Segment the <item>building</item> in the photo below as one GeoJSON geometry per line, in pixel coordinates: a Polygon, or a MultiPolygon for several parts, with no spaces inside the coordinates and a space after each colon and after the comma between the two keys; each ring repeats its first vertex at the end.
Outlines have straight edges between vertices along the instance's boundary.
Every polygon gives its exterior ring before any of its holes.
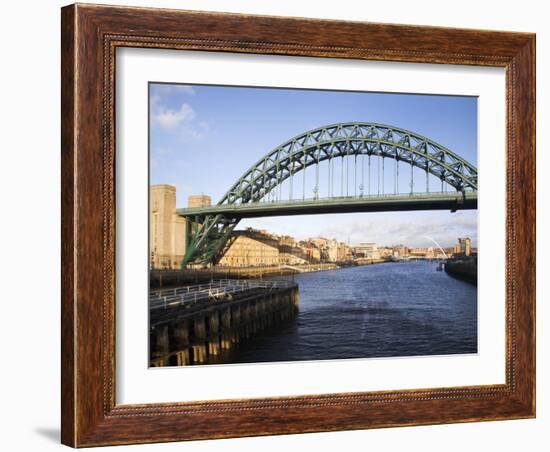
{"type": "Polygon", "coordinates": [[[384,246],[378,248],[379,258],[382,259],[387,260],[392,258],[393,254],[393,248],[391,247],[384,246]]]}
{"type": "Polygon", "coordinates": [[[338,242],[337,247],[337,262],[346,262],[352,260],[353,256],[352,250],[351,247],[346,244],[342,242],[338,242]]]}
{"type": "Polygon", "coordinates": [[[273,266],[279,265],[280,257],[278,242],[276,237],[266,232],[249,228],[243,231],[234,231],[225,252],[218,263],[219,266],[236,267],[273,266]]]}
{"type": "Polygon", "coordinates": [[[396,260],[406,259],[409,255],[409,248],[405,246],[401,245],[397,245],[392,247],[392,258],[396,260]]]}
{"type": "Polygon", "coordinates": [[[234,231],[224,254],[217,264],[221,266],[248,267],[260,266],[299,265],[321,262],[321,248],[312,240],[297,242],[293,237],[285,235],[281,236],[273,235],[266,231],[260,231],[249,228],[244,231],[234,231]]]}
{"type": "Polygon", "coordinates": [[[471,254],[471,239],[469,238],[459,238],[458,240],[459,250],[460,254],[462,254],[466,256],[470,256],[471,254]]]}
{"type": "MultiPolygon", "coordinates": [[[[186,219],[176,214],[176,187],[168,184],[150,185],[150,212],[149,243],[150,269],[179,269],[185,254],[188,233],[187,229],[188,225],[186,219]]],[[[211,206],[211,200],[209,195],[190,195],[188,199],[188,207],[194,207],[211,206]]]]}
{"type": "Polygon", "coordinates": [[[207,195],[201,194],[203,195],[190,195],[188,198],[188,207],[191,208],[195,208],[202,207],[211,206],[211,197],[207,195]]]}
{"type": "Polygon", "coordinates": [[[277,237],[277,240],[279,252],[279,265],[298,265],[307,263],[307,256],[296,240],[292,236],[283,235],[277,237]]]}
{"type": "Polygon", "coordinates": [[[150,238],[149,244],[150,262],[150,267],[157,269],[179,269],[185,253],[186,239],[186,220],[182,217],[176,214],[176,187],[164,184],[162,185],[154,185],[150,187],[150,226],[149,230],[150,238]]]}
{"type": "Polygon", "coordinates": [[[338,243],[336,240],[332,239],[327,241],[325,248],[326,261],[331,262],[337,262],[338,260],[338,243]]]}
{"type": "Polygon", "coordinates": [[[372,259],[380,259],[380,251],[376,243],[368,242],[364,242],[354,247],[355,256],[359,258],[372,259]]]}
{"type": "Polygon", "coordinates": [[[331,251],[330,240],[322,237],[310,238],[309,241],[316,246],[319,250],[319,258],[321,262],[335,262],[336,256],[336,251],[331,251]],[[332,256],[334,260],[331,259],[332,256]]]}
{"type": "Polygon", "coordinates": [[[433,247],[420,247],[416,248],[411,248],[409,251],[409,256],[413,258],[422,258],[431,259],[435,258],[435,255],[433,247]]]}
{"type": "Polygon", "coordinates": [[[458,241],[455,245],[453,249],[453,254],[458,255],[466,256],[470,256],[472,254],[471,239],[469,238],[458,238],[458,241]]]}
{"type": "Polygon", "coordinates": [[[446,247],[448,248],[443,248],[444,252],[445,252],[445,256],[443,257],[451,257],[453,255],[454,251],[454,247],[446,247]]]}
{"type": "Polygon", "coordinates": [[[321,260],[321,251],[319,247],[311,240],[308,240],[299,242],[299,246],[305,255],[308,262],[311,263],[319,263],[321,260]]]}

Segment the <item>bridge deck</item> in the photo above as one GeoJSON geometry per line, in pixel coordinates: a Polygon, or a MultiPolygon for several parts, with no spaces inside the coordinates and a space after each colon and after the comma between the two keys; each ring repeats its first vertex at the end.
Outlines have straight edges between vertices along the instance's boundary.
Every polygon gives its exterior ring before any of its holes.
{"type": "Polygon", "coordinates": [[[185,208],[177,209],[177,214],[186,217],[212,215],[220,214],[230,218],[245,218],[277,216],[336,213],[398,211],[423,210],[450,210],[477,209],[477,191],[469,191],[464,193],[460,192],[386,195],[355,196],[314,199],[303,199],[242,204],[227,204],[215,205],[197,208],[185,208]]]}

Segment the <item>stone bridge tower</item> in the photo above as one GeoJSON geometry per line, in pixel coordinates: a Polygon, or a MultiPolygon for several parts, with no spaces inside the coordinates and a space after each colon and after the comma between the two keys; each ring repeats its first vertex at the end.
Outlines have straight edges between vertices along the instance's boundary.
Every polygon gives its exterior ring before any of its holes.
{"type": "Polygon", "coordinates": [[[150,186],[150,204],[149,231],[150,237],[149,248],[150,268],[159,269],[179,269],[184,256],[186,244],[186,220],[182,217],[176,214],[176,187],[171,185],[163,184],[150,186]]]}

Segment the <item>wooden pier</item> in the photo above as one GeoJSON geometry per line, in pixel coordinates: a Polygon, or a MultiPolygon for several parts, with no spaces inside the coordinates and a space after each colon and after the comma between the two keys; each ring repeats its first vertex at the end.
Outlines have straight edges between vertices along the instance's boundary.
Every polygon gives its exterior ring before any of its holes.
{"type": "Polygon", "coordinates": [[[207,364],[210,357],[214,357],[236,346],[240,341],[245,340],[269,326],[292,318],[298,311],[298,285],[288,281],[241,280],[220,280],[204,284],[150,292],[149,300],[150,318],[150,367],[156,367],[207,364]]]}

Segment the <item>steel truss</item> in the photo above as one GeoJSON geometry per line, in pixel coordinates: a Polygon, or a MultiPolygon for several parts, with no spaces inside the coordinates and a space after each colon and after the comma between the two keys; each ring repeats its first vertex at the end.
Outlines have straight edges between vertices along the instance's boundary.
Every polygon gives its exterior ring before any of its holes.
{"type": "MultiPolygon", "coordinates": [[[[452,187],[458,192],[477,191],[478,181],[477,169],[458,155],[441,145],[427,138],[406,130],[387,125],[372,123],[342,123],[321,127],[304,133],[289,140],[268,153],[248,169],[225,194],[218,204],[238,205],[259,202],[273,192],[288,179],[292,180],[297,173],[304,171],[311,166],[317,165],[316,175],[318,179],[318,164],[328,160],[329,171],[334,158],[354,156],[368,156],[370,169],[370,157],[388,158],[411,165],[411,188],[413,183],[413,166],[426,172],[426,180],[430,174],[452,187]]],[[[215,261],[240,218],[227,218],[221,215],[207,215],[190,219],[197,225],[195,233],[190,234],[186,254],[181,266],[194,265],[205,266],[215,261]]]]}

